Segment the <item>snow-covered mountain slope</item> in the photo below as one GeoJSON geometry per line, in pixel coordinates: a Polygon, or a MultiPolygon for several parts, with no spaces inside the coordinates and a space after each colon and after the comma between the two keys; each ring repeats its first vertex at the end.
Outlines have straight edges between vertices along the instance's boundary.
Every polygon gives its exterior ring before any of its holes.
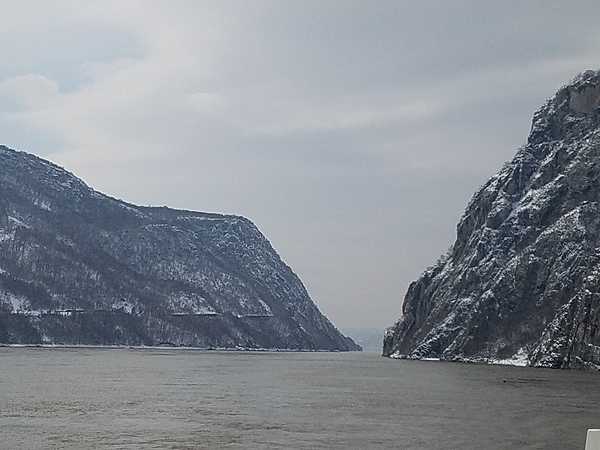
{"type": "Polygon", "coordinates": [[[458,225],[456,242],[446,256],[410,285],[403,306],[402,318],[385,333],[384,354],[392,357],[431,358],[509,363],[548,367],[600,367],[600,72],[587,71],[558,91],[535,115],[528,140],[511,162],[507,164],[475,194],[458,225]]]}
{"type": "Polygon", "coordinates": [[[301,281],[281,259],[253,223],[243,217],[137,206],[108,197],[91,189],[82,181],[58,166],[28,154],[0,147],[0,343],[124,344],[133,345],[171,344],[184,346],[343,350],[359,349],[354,342],[340,333],[320,312],[309,296],[301,281]]]}

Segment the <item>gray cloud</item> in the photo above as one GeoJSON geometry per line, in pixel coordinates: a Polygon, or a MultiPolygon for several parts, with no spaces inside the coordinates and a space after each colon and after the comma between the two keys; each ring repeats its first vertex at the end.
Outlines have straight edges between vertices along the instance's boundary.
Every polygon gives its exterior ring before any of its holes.
{"type": "Polygon", "coordinates": [[[595,2],[510,1],[500,2],[460,1],[450,2],[348,1],[105,2],[83,6],[79,2],[7,3],[3,9],[4,26],[0,33],[0,131],[2,143],[47,157],[77,173],[99,190],[139,203],[244,214],[255,221],[304,280],[316,302],[339,326],[387,326],[399,315],[402,297],[409,283],[453,241],[455,223],[473,191],[525,141],[532,112],[565,81],[581,70],[599,67],[600,33],[595,24],[600,8],[595,2]]]}

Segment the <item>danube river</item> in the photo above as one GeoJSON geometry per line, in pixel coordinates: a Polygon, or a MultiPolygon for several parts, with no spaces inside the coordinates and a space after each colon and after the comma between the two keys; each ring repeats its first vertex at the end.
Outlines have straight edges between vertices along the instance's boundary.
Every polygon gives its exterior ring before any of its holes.
{"type": "Polygon", "coordinates": [[[200,448],[261,449],[281,448],[304,449],[561,449],[584,449],[586,428],[600,427],[600,374],[592,373],[450,363],[389,360],[370,353],[264,353],[150,349],[36,348],[0,348],[0,448],[12,449],[58,448],[79,449],[95,448],[168,449],[200,448]]]}

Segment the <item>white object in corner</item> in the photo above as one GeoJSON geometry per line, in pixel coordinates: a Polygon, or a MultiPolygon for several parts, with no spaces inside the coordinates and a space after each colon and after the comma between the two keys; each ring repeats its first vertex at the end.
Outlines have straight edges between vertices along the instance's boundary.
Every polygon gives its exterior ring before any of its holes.
{"type": "Polygon", "coordinates": [[[585,450],[600,450],[600,429],[589,429],[587,433],[586,445],[585,450]]]}

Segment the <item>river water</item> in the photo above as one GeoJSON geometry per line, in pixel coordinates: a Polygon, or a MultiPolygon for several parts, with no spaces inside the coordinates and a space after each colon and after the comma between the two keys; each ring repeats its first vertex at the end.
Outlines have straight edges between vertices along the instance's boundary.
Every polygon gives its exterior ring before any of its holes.
{"type": "Polygon", "coordinates": [[[282,353],[208,352],[185,350],[0,348],[0,448],[12,449],[59,448],[79,449],[96,448],[152,449],[217,448],[244,449],[381,449],[584,449],[586,428],[600,427],[600,374],[579,372],[448,363],[388,360],[371,353],[282,353]]]}

